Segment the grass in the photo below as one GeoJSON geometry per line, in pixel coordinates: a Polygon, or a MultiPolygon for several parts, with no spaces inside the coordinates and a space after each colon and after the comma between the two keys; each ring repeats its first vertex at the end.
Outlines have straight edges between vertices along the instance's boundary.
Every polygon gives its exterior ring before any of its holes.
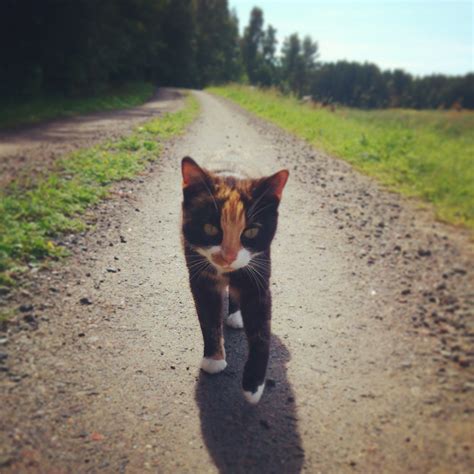
{"type": "Polygon", "coordinates": [[[102,94],[84,98],[66,98],[58,96],[42,97],[31,100],[23,101],[12,100],[0,102],[0,128],[6,128],[19,125],[30,124],[53,118],[69,116],[91,112],[127,108],[142,104],[153,95],[155,88],[151,83],[143,82],[131,82],[111,89],[102,94]]]}
{"type": "Polygon", "coordinates": [[[391,189],[408,196],[417,197],[432,204],[440,220],[474,229],[474,113],[470,111],[420,111],[396,109],[370,111],[342,108],[334,112],[301,104],[294,98],[282,96],[275,91],[264,91],[243,86],[229,85],[230,86],[209,88],[210,92],[230,99],[257,115],[274,123],[306,140],[316,147],[347,161],[363,172],[376,178],[391,189]]]}
{"type": "Polygon", "coordinates": [[[82,231],[86,226],[80,215],[89,207],[106,197],[113,182],[131,178],[144,170],[148,163],[156,160],[160,154],[162,142],[183,132],[188,124],[194,119],[198,112],[198,104],[196,98],[190,95],[186,99],[186,104],[183,110],[147,122],[135,129],[132,134],[117,141],[105,143],[94,147],[77,151],[57,162],[56,169],[26,189],[17,184],[10,185],[8,189],[0,191],[0,285],[13,286],[28,266],[42,265],[47,257],[60,257],[66,254],[64,249],[55,242],[61,234],[82,231]]]}

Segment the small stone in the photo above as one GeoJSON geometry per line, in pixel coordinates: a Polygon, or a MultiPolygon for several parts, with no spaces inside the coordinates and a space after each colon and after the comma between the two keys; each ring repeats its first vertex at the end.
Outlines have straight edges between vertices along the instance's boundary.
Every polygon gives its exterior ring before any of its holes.
{"type": "Polygon", "coordinates": [[[23,320],[33,328],[36,329],[38,328],[38,322],[36,318],[33,314],[28,314],[24,316],[23,320]]]}
{"type": "Polygon", "coordinates": [[[266,382],[266,386],[270,388],[274,388],[276,385],[276,381],[273,379],[267,379],[266,382]]]}
{"type": "Polygon", "coordinates": [[[34,307],[32,304],[21,304],[23,305],[19,306],[19,311],[24,313],[33,311],[34,307]]]}
{"type": "Polygon", "coordinates": [[[262,419],[258,422],[260,422],[260,425],[266,429],[270,429],[270,425],[269,424],[266,420],[262,419]]]}
{"type": "Polygon", "coordinates": [[[79,301],[81,305],[91,305],[93,304],[91,300],[87,297],[84,297],[79,300],[81,301],[79,301]]]}
{"type": "Polygon", "coordinates": [[[431,251],[426,249],[419,249],[418,251],[418,255],[421,257],[428,257],[432,255],[431,251]]]}
{"type": "Polygon", "coordinates": [[[90,436],[90,439],[93,441],[102,441],[104,439],[104,435],[101,434],[97,432],[93,432],[90,436]]]}

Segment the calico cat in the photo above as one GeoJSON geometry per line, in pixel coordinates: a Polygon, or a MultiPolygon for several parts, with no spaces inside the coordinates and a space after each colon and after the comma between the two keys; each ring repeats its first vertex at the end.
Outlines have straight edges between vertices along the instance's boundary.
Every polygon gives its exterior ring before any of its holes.
{"type": "Polygon", "coordinates": [[[189,280],[204,340],[204,356],[201,363],[201,369],[212,374],[222,371],[227,367],[223,335],[224,308],[228,297],[229,314],[225,323],[234,328],[245,328],[249,349],[248,357],[244,370],[242,384],[245,398],[252,404],[258,403],[263,392],[265,376],[269,355],[271,308],[271,295],[269,283],[271,269],[270,258],[270,246],[277,228],[278,209],[284,187],[290,173],[283,169],[269,177],[256,179],[239,177],[221,172],[212,172],[202,168],[192,158],[186,157],[182,161],[183,193],[182,211],[183,215],[182,229],[185,258],[189,273],[189,280]]]}

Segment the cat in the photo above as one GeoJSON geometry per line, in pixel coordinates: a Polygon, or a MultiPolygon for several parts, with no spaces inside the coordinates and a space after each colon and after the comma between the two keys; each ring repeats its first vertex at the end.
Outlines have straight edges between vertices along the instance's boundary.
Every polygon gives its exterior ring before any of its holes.
{"type": "Polygon", "coordinates": [[[200,368],[211,375],[224,370],[227,366],[223,335],[224,309],[228,300],[229,315],[225,319],[226,324],[234,328],[245,328],[249,350],[243,374],[242,385],[245,398],[251,404],[258,403],[263,393],[270,345],[271,297],[269,282],[271,270],[270,249],[277,227],[279,205],[289,174],[288,170],[282,170],[268,177],[258,178],[241,177],[221,171],[213,172],[201,167],[190,156],[182,159],[183,194],[182,211],[182,233],[185,258],[189,274],[189,281],[204,340],[204,354],[200,368]]]}

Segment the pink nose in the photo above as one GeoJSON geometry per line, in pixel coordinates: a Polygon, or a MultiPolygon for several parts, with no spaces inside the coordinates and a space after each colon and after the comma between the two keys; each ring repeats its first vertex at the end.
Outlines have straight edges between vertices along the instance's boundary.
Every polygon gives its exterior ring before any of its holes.
{"type": "Polygon", "coordinates": [[[229,250],[223,250],[222,253],[222,257],[224,261],[228,264],[230,264],[236,260],[238,252],[237,251],[229,250]]]}

